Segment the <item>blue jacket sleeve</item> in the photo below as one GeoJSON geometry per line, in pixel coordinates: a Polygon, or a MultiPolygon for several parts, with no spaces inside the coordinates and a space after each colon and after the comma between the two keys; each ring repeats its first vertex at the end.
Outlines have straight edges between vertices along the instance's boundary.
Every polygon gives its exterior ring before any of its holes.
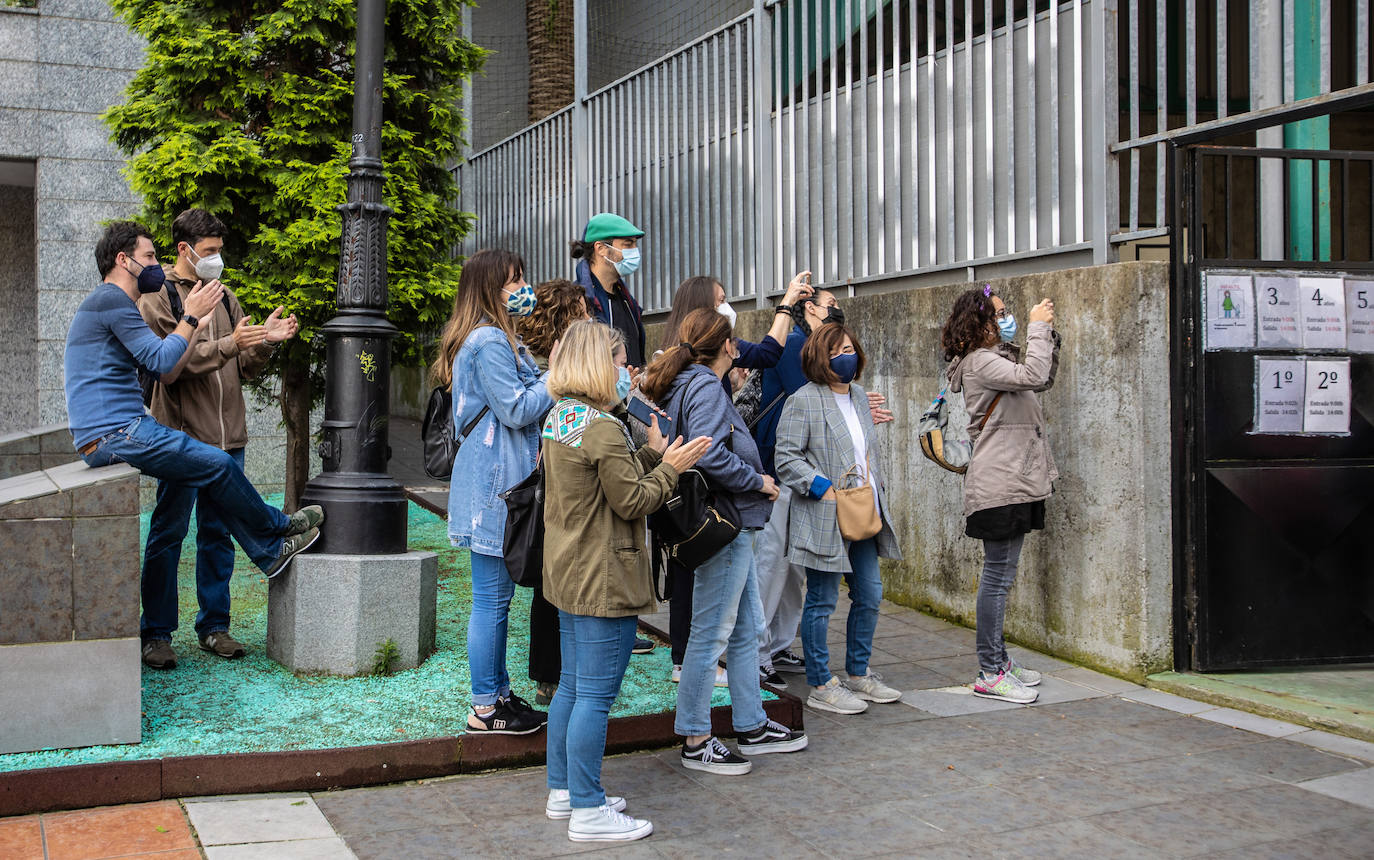
{"type": "MultiPolygon", "coordinates": [[[[735,493],[762,490],[764,476],[733,452],[727,444],[732,429],[729,415],[733,409],[723,388],[712,378],[706,382],[695,384],[687,399],[693,435],[710,435],[715,441],[695,466],[721,488],[735,493]]],[[[742,426],[735,426],[741,433],[747,430],[742,426]]]]}
{"type": "Polygon", "coordinates": [[[733,362],[735,367],[754,369],[764,369],[774,367],[778,362],[783,352],[783,347],[767,334],[762,341],[756,344],[740,339],[735,340],[739,352],[738,358],[733,362]]]}
{"type": "Polygon", "coordinates": [[[134,306],[110,311],[109,324],[112,332],[140,364],[149,371],[159,375],[172,371],[188,346],[188,341],[180,335],[173,333],[164,338],[159,338],[149,327],[134,306]]]}
{"type": "Polygon", "coordinates": [[[493,415],[503,424],[514,429],[519,429],[539,420],[553,405],[542,376],[528,385],[519,376],[515,357],[507,340],[502,337],[492,339],[480,345],[474,362],[480,387],[493,415]]]}

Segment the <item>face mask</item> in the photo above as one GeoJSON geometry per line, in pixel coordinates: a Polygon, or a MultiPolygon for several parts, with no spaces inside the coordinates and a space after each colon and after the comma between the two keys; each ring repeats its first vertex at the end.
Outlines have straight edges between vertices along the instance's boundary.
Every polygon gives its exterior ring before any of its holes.
{"type": "Polygon", "coordinates": [[[536,306],[535,290],[530,285],[525,284],[515,291],[507,293],[506,302],[506,309],[510,315],[519,317],[528,316],[536,306]]]}
{"type": "Polygon", "coordinates": [[[197,277],[207,282],[217,278],[222,274],[224,267],[223,259],[220,253],[199,257],[194,250],[188,247],[189,253],[196,258],[194,269],[197,277]]]}
{"type": "Polygon", "coordinates": [[[717,311],[728,319],[732,328],[735,326],[737,319],[737,313],[729,303],[723,303],[716,307],[717,311]]]}
{"type": "Polygon", "coordinates": [[[831,368],[839,378],[842,383],[849,384],[854,378],[858,369],[858,355],[854,353],[842,353],[831,358],[829,362],[831,368]]]}
{"type": "Polygon", "coordinates": [[[843,310],[838,306],[831,306],[824,322],[831,323],[844,324],[845,320],[845,316],[843,310]]]}
{"type": "Polygon", "coordinates": [[[1014,338],[1017,332],[1017,323],[1014,315],[1008,313],[1003,317],[997,320],[1001,340],[1004,342],[1011,342],[1014,338]]]}
{"type": "Polygon", "coordinates": [[[165,274],[161,266],[155,263],[144,266],[136,277],[138,289],[141,294],[147,294],[154,293],[163,288],[165,281],[165,274]]]}
{"type": "Polygon", "coordinates": [[[641,265],[641,251],[637,248],[624,248],[619,250],[622,255],[622,259],[613,263],[614,268],[621,277],[626,277],[635,273],[641,265]]]}
{"type": "Polygon", "coordinates": [[[618,402],[626,399],[630,392],[632,387],[632,380],[626,367],[618,367],[618,378],[616,386],[616,394],[618,402]]]}

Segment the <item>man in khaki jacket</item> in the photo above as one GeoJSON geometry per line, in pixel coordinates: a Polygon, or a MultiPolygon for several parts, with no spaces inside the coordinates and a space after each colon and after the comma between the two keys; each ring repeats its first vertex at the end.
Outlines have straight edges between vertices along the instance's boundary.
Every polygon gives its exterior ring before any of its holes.
{"type": "MultiPolygon", "coordinates": [[[[191,341],[188,360],[175,378],[164,377],[153,386],[151,412],[158,422],[228,452],[242,469],[247,438],[246,410],[241,381],[262,371],[277,344],[295,335],[298,326],[294,315],[282,319],[283,308],[277,308],[260,326],[244,313],[231,289],[224,287],[223,300],[191,341]]],[[[177,664],[170,638],[178,625],[177,570],[193,507],[197,513],[197,593],[199,608],[194,624],[201,648],[228,659],[242,657],[246,649],[229,634],[230,610],[229,584],[234,564],[234,549],[229,533],[214,508],[197,504],[197,489],[190,486],[160,479],[146,547],[141,580],[143,613],[140,622],[143,662],[152,668],[171,669],[177,664]]],[[[165,267],[166,288],[140,302],[140,312],[154,333],[164,337],[176,324],[181,307],[173,307],[172,289],[177,292],[177,306],[198,283],[217,280],[223,267],[224,224],[204,210],[190,208],[173,221],[172,236],[178,254],[175,266],[165,267]]]]}

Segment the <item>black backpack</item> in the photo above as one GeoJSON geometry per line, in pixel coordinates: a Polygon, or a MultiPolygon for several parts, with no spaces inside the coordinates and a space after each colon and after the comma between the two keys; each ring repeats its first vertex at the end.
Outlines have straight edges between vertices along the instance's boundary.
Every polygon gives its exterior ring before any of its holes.
{"type": "Polygon", "coordinates": [[[453,404],[450,390],[442,385],[432,389],[422,423],[421,432],[424,470],[429,477],[446,481],[450,479],[455,458],[463,439],[470,434],[489,409],[487,405],[464,427],[462,437],[455,438],[453,418],[453,404]]]}

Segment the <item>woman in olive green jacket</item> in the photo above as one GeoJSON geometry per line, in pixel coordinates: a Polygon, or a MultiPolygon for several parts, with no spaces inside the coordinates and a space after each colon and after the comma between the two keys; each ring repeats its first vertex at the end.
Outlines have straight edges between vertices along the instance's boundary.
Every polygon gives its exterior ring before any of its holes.
{"type": "Polygon", "coordinates": [[[624,798],[607,797],[599,779],[609,710],[618,693],[634,643],[637,615],[655,608],[645,539],[645,516],[659,508],[675,488],[680,473],[694,465],[712,441],[704,436],[685,444],[680,438],[670,446],[651,424],[648,445],[634,452],[625,426],[608,412],[618,400],[611,330],[602,323],[583,321],[572,324],[551,357],[547,387],[555,402],[542,430],[546,493],[543,583],[545,597],[558,609],[562,663],[559,685],[550,708],[547,736],[548,817],[570,819],[568,835],[573,841],[636,840],[653,832],[651,823],[623,815],[624,798]]]}

